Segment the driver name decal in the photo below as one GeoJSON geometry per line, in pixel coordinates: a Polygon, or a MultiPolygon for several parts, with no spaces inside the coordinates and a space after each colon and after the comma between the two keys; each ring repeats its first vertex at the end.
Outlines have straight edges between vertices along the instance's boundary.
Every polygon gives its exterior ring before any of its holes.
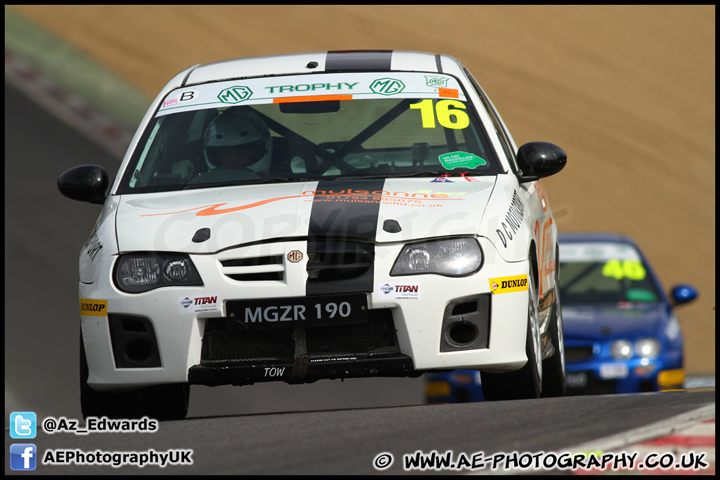
{"type": "Polygon", "coordinates": [[[513,240],[513,236],[520,228],[522,224],[524,215],[524,205],[521,199],[517,195],[517,191],[514,191],[510,205],[505,215],[504,220],[501,224],[502,229],[495,229],[504,247],[507,248],[508,242],[513,240]]]}
{"type": "Polygon", "coordinates": [[[95,261],[94,260],[97,254],[103,247],[102,243],[100,242],[96,229],[91,235],[87,241],[84,246],[86,254],[89,256],[91,261],[95,261]]]}

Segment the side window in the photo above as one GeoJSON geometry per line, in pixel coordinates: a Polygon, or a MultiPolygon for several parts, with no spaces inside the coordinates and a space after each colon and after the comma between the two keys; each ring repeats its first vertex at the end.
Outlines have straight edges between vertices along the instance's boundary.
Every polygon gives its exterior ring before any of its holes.
{"type": "Polygon", "coordinates": [[[501,123],[497,117],[497,113],[483,90],[478,83],[467,69],[464,69],[465,73],[470,80],[486,110],[489,114],[492,120],[495,131],[499,139],[506,156],[510,163],[512,170],[516,175],[519,171],[516,161],[516,157],[507,135],[501,123]]]}

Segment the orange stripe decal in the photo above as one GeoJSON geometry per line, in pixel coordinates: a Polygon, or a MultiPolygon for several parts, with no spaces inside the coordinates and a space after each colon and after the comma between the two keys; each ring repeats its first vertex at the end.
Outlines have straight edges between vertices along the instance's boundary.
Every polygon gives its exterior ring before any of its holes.
{"type": "Polygon", "coordinates": [[[268,199],[241,206],[219,210],[218,208],[228,204],[226,203],[222,203],[180,211],[155,214],[146,214],[140,216],[144,217],[167,215],[186,212],[194,210],[201,210],[196,213],[196,216],[207,216],[234,212],[256,207],[280,200],[303,197],[299,195],[297,196],[293,196],[273,198],[268,199]]]}
{"type": "MultiPolygon", "coordinates": [[[[341,200],[356,197],[356,198],[377,197],[383,200],[401,200],[424,201],[455,201],[463,199],[458,197],[449,198],[442,196],[433,196],[424,198],[408,197],[407,194],[401,196],[394,193],[384,191],[362,192],[340,192],[336,193],[332,192],[327,193],[323,191],[308,191],[299,195],[273,198],[262,200],[245,205],[233,207],[223,208],[228,203],[221,203],[197,207],[180,211],[150,214],[141,214],[141,217],[149,217],[170,215],[188,212],[196,210],[195,216],[211,216],[235,212],[249,209],[257,207],[281,200],[297,198],[319,199],[322,198],[341,200]]],[[[444,194],[433,194],[436,195],[446,195],[444,194]]]]}
{"type": "Polygon", "coordinates": [[[318,96],[285,97],[277,98],[272,99],[274,104],[285,103],[305,102],[324,101],[351,100],[353,99],[353,95],[320,95],[318,96]]]}

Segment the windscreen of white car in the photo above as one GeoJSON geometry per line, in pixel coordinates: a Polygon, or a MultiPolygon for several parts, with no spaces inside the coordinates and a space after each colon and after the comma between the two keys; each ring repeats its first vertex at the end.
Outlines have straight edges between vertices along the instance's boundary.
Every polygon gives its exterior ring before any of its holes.
{"type": "Polygon", "coordinates": [[[660,301],[658,291],[648,272],[648,268],[637,251],[632,245],[620,243],[582,242],[561,242],[559,246],[560,298],[564,306],[585,305],[583,304],[651,303],[660,301]]]}
{"type": "Polygon", "coordinates": [[[401,176],[496,175],[502,170],[475,110],[457,79],[449,75],[414,72],[357,72],[265,77],[224,81],[186,87],[172,91],[161,103],[141,138],[124,173],[118,192],[124,194],[275,182],[286,182],[355,177],[378,178],[401,176]],[[254,151],[243,164],[221,163],[219,153],[241,147],[254,151]]]}

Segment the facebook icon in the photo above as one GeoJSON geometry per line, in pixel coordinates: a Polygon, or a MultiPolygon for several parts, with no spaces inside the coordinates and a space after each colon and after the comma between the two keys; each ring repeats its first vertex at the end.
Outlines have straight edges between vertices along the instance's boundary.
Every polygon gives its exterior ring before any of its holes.
{"type": "Polygon", "coordinates": [[[13,470],[17,470],[28,471],[36,469],[37,446],[33,444],[12,444],[10,447],[10,468],[13,470]]]}

